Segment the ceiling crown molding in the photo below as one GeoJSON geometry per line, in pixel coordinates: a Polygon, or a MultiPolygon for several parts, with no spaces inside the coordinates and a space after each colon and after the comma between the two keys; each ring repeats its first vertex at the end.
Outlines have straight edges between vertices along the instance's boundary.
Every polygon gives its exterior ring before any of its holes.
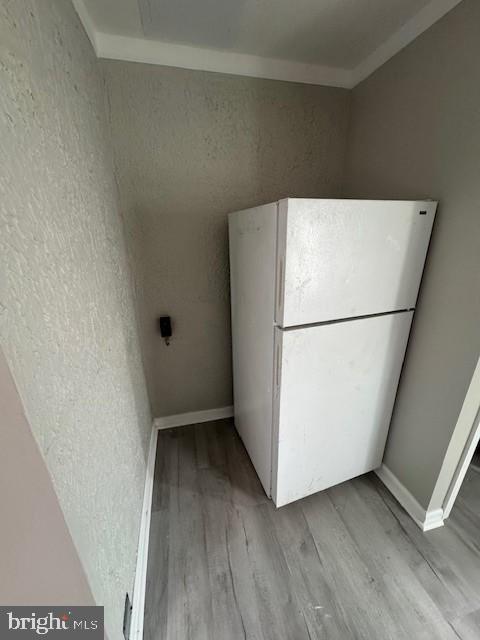
{"type": "Polygon", "coordinates": [[[432,0],[419,12],[393,34],[353,70],[267,58],[253,55],[195,47],[149,39],[104,33],[97,30],[90,16],[83,0],[73,0],[74,6],[83,24],[97,56],[101,58],[153,64],[187,69],[217,72],[236,75],[351,89],[360,83],[457,5],[462,0],[432,0]]]}
{"type": "Polygon", "coordinates": [[[96,32],[95,36],[97,57],[101,58],[114,59],[155,64],[180,68],[224,73],[243,76],[346,88],[351,87],[351,72],[343,69],[261,57],[252,55],[194,47],[141,38],[112,35],[96,32]]]}

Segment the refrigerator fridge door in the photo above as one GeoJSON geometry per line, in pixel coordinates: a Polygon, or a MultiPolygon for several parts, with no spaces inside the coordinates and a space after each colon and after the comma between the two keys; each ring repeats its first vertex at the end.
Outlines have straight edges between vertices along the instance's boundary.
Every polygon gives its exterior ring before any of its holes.
{"type": "Polygon", "coordinates": [[[279,326],[286,327],[413,308],[416,300],[436,209],[436,202],[288,199],[279,202],[279,228],[277,258],[276,322],[279,326]]]}
{"type": "Polygon", "coordinates": [[[275,330],[274,412],[272,498],[278,507],[369,471],[380,466],[382,459],[397,387],[409,333],[413,312],[404,312],[289,330],[275,330]]]}

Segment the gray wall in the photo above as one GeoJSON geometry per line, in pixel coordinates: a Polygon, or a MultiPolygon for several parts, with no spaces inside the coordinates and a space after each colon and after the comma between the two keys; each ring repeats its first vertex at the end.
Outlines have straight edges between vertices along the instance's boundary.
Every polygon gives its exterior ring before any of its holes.
{"type": "Polygon", "coordinates": [[[440,201],[438,213],[386,453],[385,463],[426,508],[480,351],[480,57],[480,3],[476,0],[464,1],[353,91],[352,116],[347,163],[348,194],[356,197],[415,198],[431,197],[440,201]]]}
{"type": "Polygon", "coordinates": [[[0,528],[0,601],[4,605],[59,605],[64,604],[93,605],[94,601],[85,574],[64,519],[49,473],[25,417],[21,401],[2,351],[0,350],[0,512],[2,516],[2,524],[0,528]]]}
{"type": "Polygon", "coordinates": [[[340,195],[349,107],[349,91],[122,62],[104,62],[109,116],[113,132],[116,172],[129,243],[135,267],[135,282],[147,383],[155,416],[224,406],[232,403],[227,213],[287,196],[332,197],[340,195]],[[155,321],[160,314],[171,314],[174,324],[174,336],[168,348],[160,339],[155,321]]]}
{"type": "Polygon", "coordinates": [[[0,340],[34,435],[47,466],[64,515],[96,602],[104,605],[110,639],[121,638],[124,593],[132,590],[144,483],[147,442],[151,423],[138,344],[129,274],[120,219],[104,107],[103,81],[92,48],[69,1],[61,0],[23,0],[19,2],[0,0],[0,340]]]}

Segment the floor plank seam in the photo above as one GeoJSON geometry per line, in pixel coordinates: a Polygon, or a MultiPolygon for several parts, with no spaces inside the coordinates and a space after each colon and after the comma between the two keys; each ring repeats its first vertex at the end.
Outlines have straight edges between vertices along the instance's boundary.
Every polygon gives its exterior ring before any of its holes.
{"type": "Polygon", "coordinates": [[[459,635],[459,634],[452,623],[451,622],[447,620],[447,622],[456,636],[460,639],[458,640],[463,640],[462,636],[459,635]]]}
{"type": "Polygon", "coordinates": [[[228,530],[229,529],[225,528],[225,534],[227,553],[228,566],[229,570],[232,587],[232,590],[237,611],[240,618],[241,623],[244,636],[244,640],[247,640],[247,636],[246,629],[243,617],[238,600],[233,572],[231,562],[230,542],[229,541],[228,530]]]}

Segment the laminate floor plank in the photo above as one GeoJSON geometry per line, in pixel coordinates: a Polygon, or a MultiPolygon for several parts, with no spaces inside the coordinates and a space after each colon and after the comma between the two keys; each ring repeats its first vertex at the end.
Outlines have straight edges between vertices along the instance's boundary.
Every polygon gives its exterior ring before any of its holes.
{"type": "Polygon", "coordinates": [[[462,485],[461,490],[452,511],[449,524],[453,527],[456,533],[471,550],[475,554],[480,556],[480,470],[475,465],[469,469],[462,485]]]}
{"type": "Polygon", "coordinates": [[[235,582],[230,554],[230,540],[234,533],[231,513],[233,506],[230,501],[230,485],[224,470],[218,468],[202,469],[199,473],[199,485],[201,492],[201,502],[204,519],[204,530],[207,558],[213,621],[213,637],[224,638],[230,634],[234,637],[242,638],[247,636],[241,608],[237,596],[235,582]]]}
{"type": "Polygon", "coordinates": [[[462,640],[478,640],[480,637],[480,609],[454,621],[452,625],[456,632],[458,637],[462,640]]]}
{"type": "Polygon", "coordinates": [[[480,640],[480,473],[470,469],[446,527],[423,534],[374,474],[362,476],[277,510],[264,492],[231,419],[159,431],[152,506],[144,629],[145,640],[454,640],[480,640]]]}
{"type": "Polygon", "coordinates": [[[309,630],[309,636],[314,640],[326,638],[333,640],[341,640],[345,638],[354,637],[354,629],[350,627],[350,617],[344,601],[334,590],[327,580],[313,537],[302,509],[298,502],[278,510],[272,509],[268,515],[276,536],[283,550],[292,579],[292,586],[295,591],[309,630]]]}
{"type": "Polygon", "coordinates": [[[262,504],[271,503],[265,493],[251,461],[246,452],[242,442],[234,428],[230,428],[225,430],[224,438],[226,451],[228,474],[230,478],[232,501],[239,506],[257,506],[262,504]]]}
{"type": "Polygon", "coordinates": [[[395,502],[393,510],[382,494],[383,488],[379,479],[372,475],[358,477],[351,482],[375,518],[383,527],[386,535],[395,549],[397,554],[404,560],[419,582],[446,619],[450,621],[459,616],[469,613],[473,608],[465,589],[458,587],[450,569],[446,577],[432,565],[430,559],[424,555],[415,542],[417,540],[429,544],[418,527],[389,494],[389,498],[395,502]],[[409,536],[409,529],[413,537],[409,536]]]}
{"type": "Polygon", "coordinates": [[[291,575],[281,546],[269,524],[268,512],[274,507],[269,504],[265,504],[257,507],[239,507],[248,544],[248,558],[254,584],[262,636],[265,640],[283,640],[308,638],[308,628],[295,592],[293,588],[291,575]]]}
{"type": "Polygon", "coordinates": [[[388,602],[399,634],[424,640],[435,640],[440,637],[455,640],[455,635],[440,611],[409,566],[408,555],[400,552],[390,539],[385,525],[389,518],[378,519],[363,496],[356,490],[357,480],[347,483],[343,483],[332,488],[327,492],[347,530],[350,534],[363,560],[378,580],[383,595],[388,602]]]}
{"type": "Polygon", "coordinates": [[[177,469],[172,468],[172,476],[177,478],[177,483],[171,485],[170,508],[168,514],[170,521],[168,543],[170,547],[170,557],[167,588],[168,596],[167,629],[166,637],[176,640],[210,640],[212,636],[212,602],[210,590],[207,553],[201,495],[198,483],[194,429],[183,429],[175,440],[177,469]]]}
{"type": "Polygon", "coordinates": [[[366,564],[350,533],[346,528],[326,491],[302,500],[302,508],[314,540],[324,575],[337,597],[341,599],[348,617],[346,621],[353,634],[351,637],[365,640],[375,638],[387,640],[404,640],[408,635],[396,625],[387,600],[382,590],[379,575],[366,564]]]}
{"type": "Polygon", "coordinates": [[[455,510],[446,526],[424,533],[420,529],[379,480],[375,479],[378,490],[387,503],[412,542],[429,564],[447,588],[458,600],[463,602],[460,615],[473,611],[480,607],[480,557],[471,551],[456,532],[452,521],[455,515],[455,510]]]}
{"type": "Polygon", "coordinates": [[[145,627],[144,632],[146,637],[156,640],[160,640],[166,636],[168,611],[168,602],[167,581],[164,577],[168,575],[170,550],[169,537],[169,529],[170,525],[169,510],[171,485],[176,483],[176,479],[171,477],[171,459],[177,455],[173,448],[159,447],[157,451],[155,472],[157,480],[154,484],[152,500],[152,511],[150,527],[149,550],[149,557],[147,569],[145,609],[150,615],[145,616],[144,623],[145,627]]]}

